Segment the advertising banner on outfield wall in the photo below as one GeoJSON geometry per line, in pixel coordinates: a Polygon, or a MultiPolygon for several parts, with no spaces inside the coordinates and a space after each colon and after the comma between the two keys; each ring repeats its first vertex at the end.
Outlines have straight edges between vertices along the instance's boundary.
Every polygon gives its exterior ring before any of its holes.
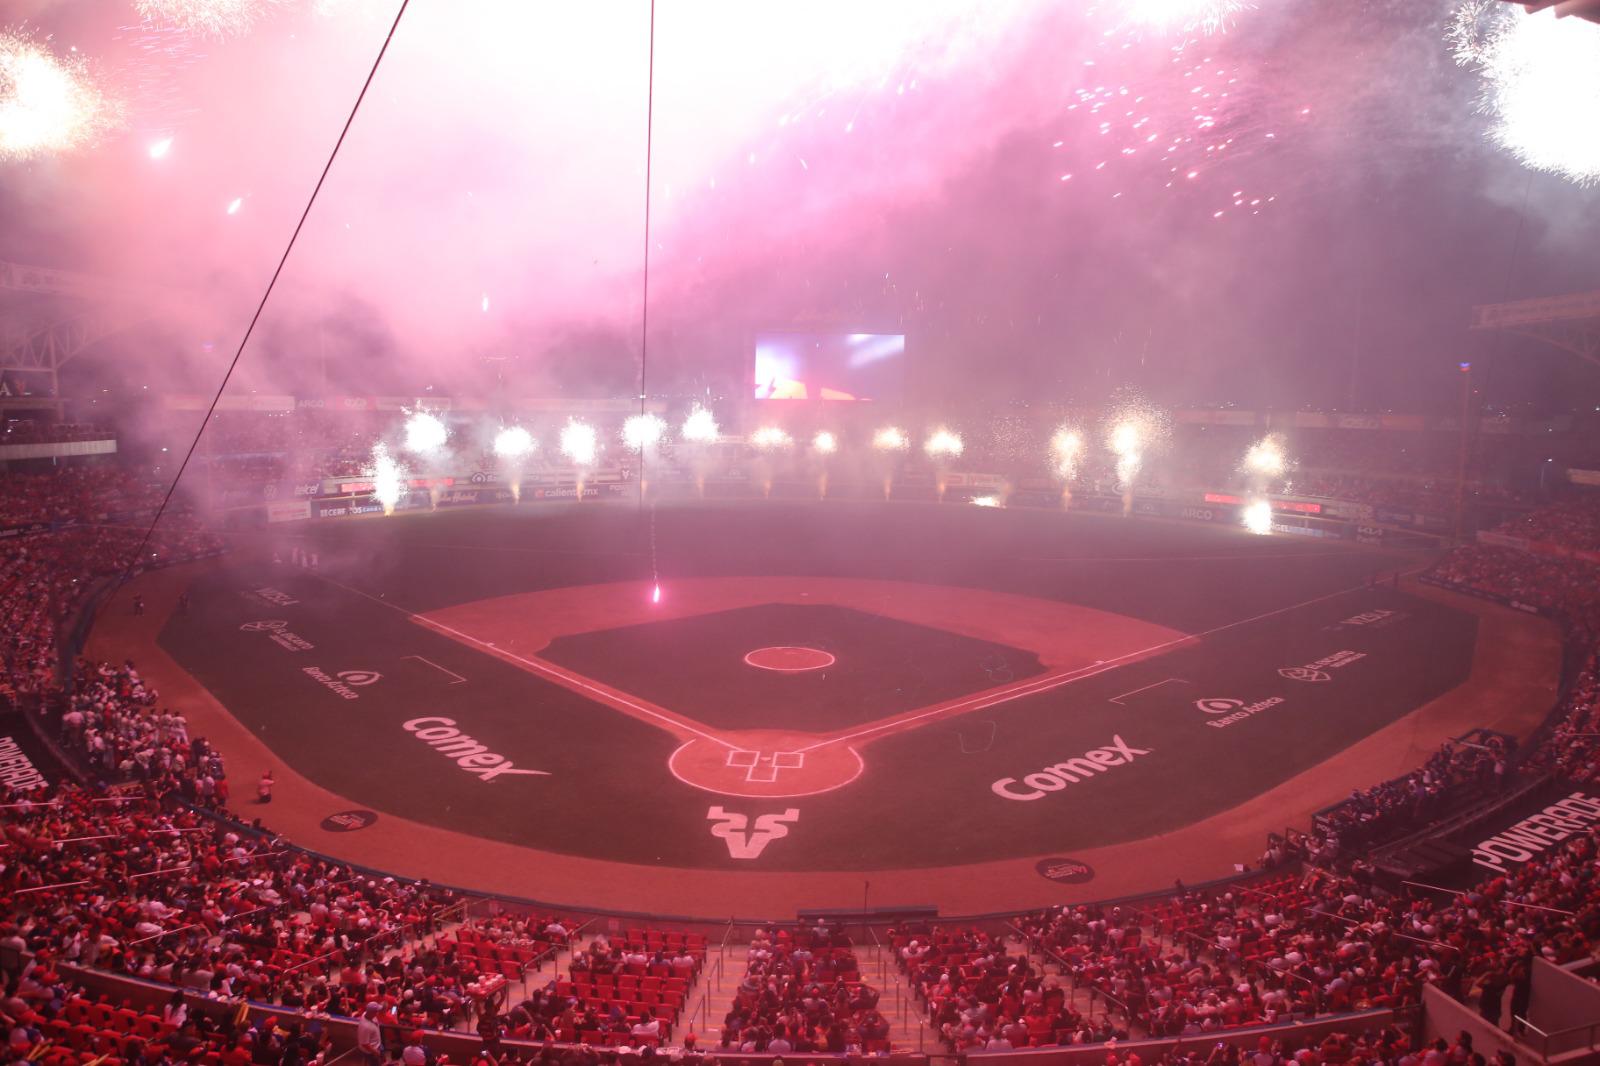
{"type": "MultiPolygon", "coordinates": [[[[294,396],[247,394],[221,397],[216,404],[217,411],[293,411],[297,407],[294,396]]],[[[169,394],[163,398],[165,409],[179,411],[207,411],[210,407],[212,398],[196,394],[169,394]]]]}
{"type": "Polygon", "coordinates": [[[368,498],[355,497],[317,501],[317,515],[322,518],[343,517],[366,514],[382,514],[384,509],[382,505],[375,502],[368,498]]]}
{"type": "Polygon", "coordinates": [[[1448,581],[1429,574],[1423,574],[1418,578],[1421,582],[1462,594],[1491,602],[1527,613],[1548,617],[1552,616],[1551,612],[1537,605],[1524,602],[1470,586],[1448,581]]]}
{"type": "Polygon", "coordinates": [[[274,523],[305,520],[311,518],[311,504],[307,499],[297,501],[274,501],[266,504],[266,515],[268,523],[274,523]]]}
{"type": "Polygon", "coordinates": [[[945,476],[945,483],[948,488],[960,487],[969,488],[1000,488],[1007,484],[1006,475],[994,473],[958,472],[952,471],[945,476]]]}
{"type": "Polygon", "coordinates": [[[1323,513],[1328,516],[1352,519],[1361,522],[1372,522],[1374,515],[1374,508],[1369,504],[1337,500],[1328,500],[1323,502],[1323,513]]]}
{"type": "Polygon", "coordinates": [[[1480,531],[1475,535],[1478,543],[1490,546],[1505,548],[1521,552],[1528,552],[1530,548],[1530,542],[1523,538],[1490,531],[1480,531]]]}
{"type": "Polygon", "coordinates": [[[1567,472],[1569,481],[1575,484],[1590,486],[1600,486],[1600,470],[1592,470],[1569,468],[1567,472]]]}

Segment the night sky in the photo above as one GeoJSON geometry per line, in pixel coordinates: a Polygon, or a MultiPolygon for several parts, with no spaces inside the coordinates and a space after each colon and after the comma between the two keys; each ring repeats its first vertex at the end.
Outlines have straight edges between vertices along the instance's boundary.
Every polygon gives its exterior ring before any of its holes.
{"type": "MultiPolygon", "coordinates": [[[[1489,140],[1481,76],[1453,62],[1446,34],[1455,0],[1259,0],[1212,33],[1138,23],[1138,1],[874,4],[657,0],[648,390],[735,389],[758,331],[793,329],[907,333],[910,391],[929,405],[1099,399],[1131,386],[1157,403],[1436,409],[1452,404],[1457,360],[1483,363],[1491,402],[1557,409],[1594,399],[1593,376],[1559,351],[1465,329],[1472,304],[1600,288],[1600,188],[1529,169],[1489,140]]],[[[641,0],[584,5],[417,2],[407,13],[240,368],[238,388],[412,390],[631,395],[638,387],[650,8],[641,0]]],[[[74,388],[111,382],[198,391],[214,387],[287,240],[395,12],[394,2],[283,0],[245,32],[220,40],[140,19],[127,1],[10,2],[3,25],[88,57],[92,75],[124,105],[124,127],[68,155],[0,163],[0,258],[92,271],[153,286],[152,318],[78,361],[74,388]]],[[[1600,68],[1600,27],[1567,19],[1561,29],[1593,35],[1600,68]]]]}

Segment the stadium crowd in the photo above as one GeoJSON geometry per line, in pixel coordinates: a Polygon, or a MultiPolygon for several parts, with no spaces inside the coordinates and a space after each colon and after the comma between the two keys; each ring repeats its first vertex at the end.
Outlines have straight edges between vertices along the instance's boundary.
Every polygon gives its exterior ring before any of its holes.
{"type": "Polygon", "coordinates": [[[51,443],[115,439],[116,433],[111,428],[90,423],[61,422],[43,419],[9,419],[0,424],[0,445],[51,443]]]}
{"type": "Polygon", "coordinates": [[[762,929],[754,933],[747,957],[747,966],[734,1003],[721,1026],[721,1046],[726,1049],[756,1053],[869,1052],[889,1050],[889,1023],[878,1010],[880,992],[862,980],[850,939],[840,930],[820,921],[810,927],[762,929]]]}
{"type": "MultiPolygon", "coordinates": [[[[687,940],[595,940],[574,956],[569,973],[511,1005],[509,982],[553,949],[572,944],[576,923],[560,916],[493,916],[439,935],[464,902],[430,885],[362,874],[215,815],[227,814],[233,795],[224,759],[147,685],[135,665],[78,661],[68,682],[56,661],[57,629],[83,603],[93,577],[126,567],[131,531],[88,523],[111,499],[144,500],[136,480],[93,468],[64,477],[22,481],[0,507],[7,520],[79,523],[11,538],[0,549],[0,614],[7,636],[2,688],[13,706],[38,714],[52,737],[88,770],[92,784],[5,788],[0,893],[0,956],[10,964],[1,1008],[12,1061],[300,1065],[327,1050],[319,1019],[356,1016],[388,1035],[371,1054],[425,1066],[427,1051],[415,1030],[476,1024],[491,1062],[507,1037],[570,1042],[598,1033],[613,1055],[664,1043],[705,952],[687,940]],[[159,1017],[100,1003],[75,986],[63,963],[153,980],[194,998],[275,1004],[298,1011],[304,1025],[282,1030],[187,1009],[179,995],[159,1017]]],[[[1402,897],[1376,890],[1349,851],[1431,816],[1450,789],[1493,782],[1509,753],[1445,747],[1411,777],[1358,794],[1333,826],[1304,849],[1308,873],[1193,892],[1145,908],[1059,907],[1017,921],[1023,952],[985,931],[910,924],[891,930],[891,943],[940,1032],[958,1051],[1105,1041],[1139,1034],[1192,1036],[1328,1011],[1414,1004],[1427,983],[1474,1003],[1497,1022],[1523,993],[1532,956],[1563,962],[1591,955],[1600,941],[1600,833],[1591,831],[1461,895],[1402,897]],[[1076,1004],[1081,989],[1104,1004],[1098,1016],[1076,1004]]],[[[729,1052],[805,1053],[885,1050],[890,1030],[846,936],[824,925],[758,933],[719,1044],[729,1052]]],[[[1577,780],[1598,780],[1595,636],[1600,630],[1600,575],[1582,563],[1472,545],[1442,559],[1436,577],[1559,613],[1585,657],[1571,673],[1553,737],[1531,761],[1577,780]]],[[[1380,1033],[1293,1050],[1296,1062],[1376,1062],[1441,1066],[1444,1060],[1380,1033]]],[[[1598,506],[1588,499],[1532,520],[1541,541],[1592,546],[1598,506]]],[[[180,521],[158,541],[161,555],[182,558],[216,549],[209,535],[180,521]]],[[[1231,1066],[1237,1052],[1218,1048],[1199,1062],[1231,1066]]]]}
{"type": "Polygon", "coordinates": [[[1346,854],[1306,872],[1200,890],[1179,887],[1172,899],[1140,907],[1062,906],[1020,919],[1014,927],[1021,947],[1059,966],[1060,975],[1041,973],[1033,960],[979,929],[913,924],[893,931],[899,956],[941,1036],[957,1051],[1087,1043],[1138,1036],[1194,1038],[1333,1012],[1413,1006],[1428,984],[1472,1004],[1495,1025],[1525,1013],[1533,956],[1559,964],[1592,957],[1600,947],[1600,829],[1593,829],[1510,873],[1484,880],[1469,891],[1398,895],[1376,889],[1346,854]],[[1073,1006],[1078,989],[1101,1004],[1098,1018],[1073,1006]]]}

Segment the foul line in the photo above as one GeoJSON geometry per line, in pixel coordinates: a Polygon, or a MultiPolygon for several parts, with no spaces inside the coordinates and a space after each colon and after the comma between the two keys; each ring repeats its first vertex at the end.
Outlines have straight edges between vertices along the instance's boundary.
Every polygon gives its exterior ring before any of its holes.
{"type": "Polygon", "coordinates": [[[1168,678],[1119,695],[1108,700],[1108,702],[1121,706],[1124,698],[1173,682],[1188,684],[1193,684],[1185,679],[1168,678]]]}
{"type": "MultiPolygon", "coordinates": [[[[799,750],[803,752],[825,745],[891,731],[932,716],[944,717],[973,710],[983,709],[1026,696],[1043,693],[1083,679],[1105,673],[1164,650],[1331,599],[1361,591],[1370,586],[1363,583],[1213,628],[1199,633],[1182,636],[1063,674],[1052,675],[1006,690],[984,694],[908,717],[899,718],[840,736],[831,737],[799,750]]],[[[1417,573],[1424,567],[1406,573],[1417,573]]]]}
{"type": "Polygon", "coordinates": [[[444,673],[457,679],[450,684],[466,683],[468,679],[461,675],[442,667],[428,659],[419,655],[409,655],[400,657],[403,659],[415,659],[424,663],[443,673],[444,673]]]}
{"type": "Polygon", "coordinates": [[[687,721],[633,700],[614,690],[590,682],[541,660],[527,658],[497,647],[493,644],[437,621],[429,619],[383,599],[319,574],[321,580],[402,614],[410,620],[425,627],[448,633],[466,642],[480,646],[493,655],[520,663],[532,672],[574,690],[589,694],[599,702],[615,706],[620,705],[663,723],[675,730],[689,732],[732,750],[739,750],[737,746],[717,736],[697,728],[687,721]]]}
{"type": "Polygon", "coordinates": [[[1297,560],[1346,557],[1371,554],[1361,549],[1283,551],[1281,552],[1252,552],[1232,554],[1131,556],[1123,557],[1071,556],[1015,556],[1015,561],[1025,562],[1094,563],[1181,563],[1274,559],[1293,559],[1297,560]]]}

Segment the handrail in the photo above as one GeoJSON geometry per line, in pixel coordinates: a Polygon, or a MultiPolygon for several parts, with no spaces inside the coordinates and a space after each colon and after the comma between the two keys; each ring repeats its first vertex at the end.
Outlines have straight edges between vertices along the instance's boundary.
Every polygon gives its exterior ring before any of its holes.
{"type": "Polygon", "coordinates": [[[176,933],[203,927],[202,923],[192,923],[166,930],[160,933],[137,940],[129,942],[127,946],[131,947],[146,943],[153,940],[159,940],[176,933]]]}
{"type": "Polygon", "coordinates": [[[1596,1039],[1600,1032],[1600,1021],[1574,1026],[1548,1033],[1536,1026],[1525,1018],[1513,1014],[1513,1032],[1517,1024],[1539,1035],[1541,1039],[1541,1058],[1548,1060],[1551,1055],[1581,1049],[1593,1050],[1597,1046],[1596,1039]],[[1586,1033],[1583,1044],[1570,1047],[1555,1047],[1553,1052],[1551,1044],[1578,1033],[1586,1033]]]}
{"type": "MultiPolygon", "coordinates": [[[[1573,916],[1576,912],[1545,906],[1529,904],[1502,898],[1494,901],[1497,903],[1573,916]]],[[[1465,891],[1413,881],[1403,880],[1402,884],[1446,893],[1454,895],[1468,895],[1465,891]]]]}
{"type": "Polygon", "coordinates": [[[91,880],[83,880],[17,889],[13,891],[13,895],[67,888],[90,884],[91,880]]]}
{"type": "MultiPolygon", "coordinates": [[[[1455,951],[1459,953],[1460,949],[1454,945],[1439,941],[1428,940],[1396,932],[1391,935],[1404,939],[1442,949],[1455,951]]],[[[1369,931],[1369,925],[1344,916],[1313,908],[1308,912],[1310,913],[1343,921],[1354,927],[1369,931]]]]}

